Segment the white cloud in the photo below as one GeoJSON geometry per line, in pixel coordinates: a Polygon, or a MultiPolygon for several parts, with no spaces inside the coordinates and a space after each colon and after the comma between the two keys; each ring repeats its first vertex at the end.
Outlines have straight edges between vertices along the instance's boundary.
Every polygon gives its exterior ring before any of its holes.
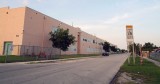
{"type": "Polygon", "coordinates": [[[22,4],[23,6],[27,6],[29,4],[29,0],[23,0],[22,4]]]}
{"type": "Polygon", "coordinates": [[[106,21],[105,22],[105,23],[110,24],[116,23],[120,21],[121,20],[126,19],[130,17],[128,13],[126,13],[120,16],[115,16],[112,18],[106,21]]]}

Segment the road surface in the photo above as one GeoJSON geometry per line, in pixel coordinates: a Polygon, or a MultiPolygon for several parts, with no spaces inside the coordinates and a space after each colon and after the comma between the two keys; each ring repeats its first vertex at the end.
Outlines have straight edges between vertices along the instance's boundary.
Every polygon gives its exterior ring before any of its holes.
{"type": "Polygon", "coordinates": [[[30,64],[11,63],[9,64],[0,64],[0,84],[109,84],[109,83],[117,72],[126,59],[128,54],[118,54],[120,55],[115,54],[117,55],[112,55],[104,57],[104,56],[97,58],[91,58],[76,60],[67,61],[55,63],[48,63],[30,64]]]}

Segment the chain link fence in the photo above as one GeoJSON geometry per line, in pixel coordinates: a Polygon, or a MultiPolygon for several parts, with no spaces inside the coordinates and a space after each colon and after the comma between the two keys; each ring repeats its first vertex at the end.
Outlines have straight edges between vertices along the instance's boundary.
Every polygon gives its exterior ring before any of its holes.
{"type": "Polygon", "coordinates": [[[159,51],[153,52],[150,54],[150,58],[160,61],[160,49],[159,51]]]}
{"type": "Polygon", "coordinates": [[[0,56],[1,60],[0,58],[1,62],[3,58],[4,59],[6,59],[4,60],[8,62],[17,61],[28,61],[39,60],[43,60],[56,59],[60,56],[61,52],[60,49],[55,48],[51,47],[46,47],[32,46],[18,45],[14,45],[9,47],[0,46],[0,52],[1,58],[0,56]]]}

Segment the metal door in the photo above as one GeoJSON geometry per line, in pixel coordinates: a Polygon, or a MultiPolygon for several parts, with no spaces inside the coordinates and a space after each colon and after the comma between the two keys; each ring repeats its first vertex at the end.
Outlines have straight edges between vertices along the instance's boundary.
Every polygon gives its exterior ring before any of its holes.
{"type": "Polygon", "coordinates": [[[11,55],[12,53],[12,42],[4,42],[4,55],[11,55]]]}

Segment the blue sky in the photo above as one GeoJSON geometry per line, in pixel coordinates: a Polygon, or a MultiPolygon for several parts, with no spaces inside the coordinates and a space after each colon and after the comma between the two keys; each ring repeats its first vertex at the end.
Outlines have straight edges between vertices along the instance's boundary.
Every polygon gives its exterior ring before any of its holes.
{"type": "Polygon", "coordinates": [[[72,22],[75,27],[80,27],[82,30],[94,35],[95,35],[100,38],[104,39],[114,44],[118,45],[118,47],[126,49],[126,34],[125,27],[128,23],[134,26],[134,39],[136,43],[140,43],[143,44],[146,42],[151,42],[160,47],[160,0],[0,0],[0,7],[10,6],[12,8],[18,7],[27,6],[43,13],[61,21],[70,25],[72,25],[72,22]]]}

